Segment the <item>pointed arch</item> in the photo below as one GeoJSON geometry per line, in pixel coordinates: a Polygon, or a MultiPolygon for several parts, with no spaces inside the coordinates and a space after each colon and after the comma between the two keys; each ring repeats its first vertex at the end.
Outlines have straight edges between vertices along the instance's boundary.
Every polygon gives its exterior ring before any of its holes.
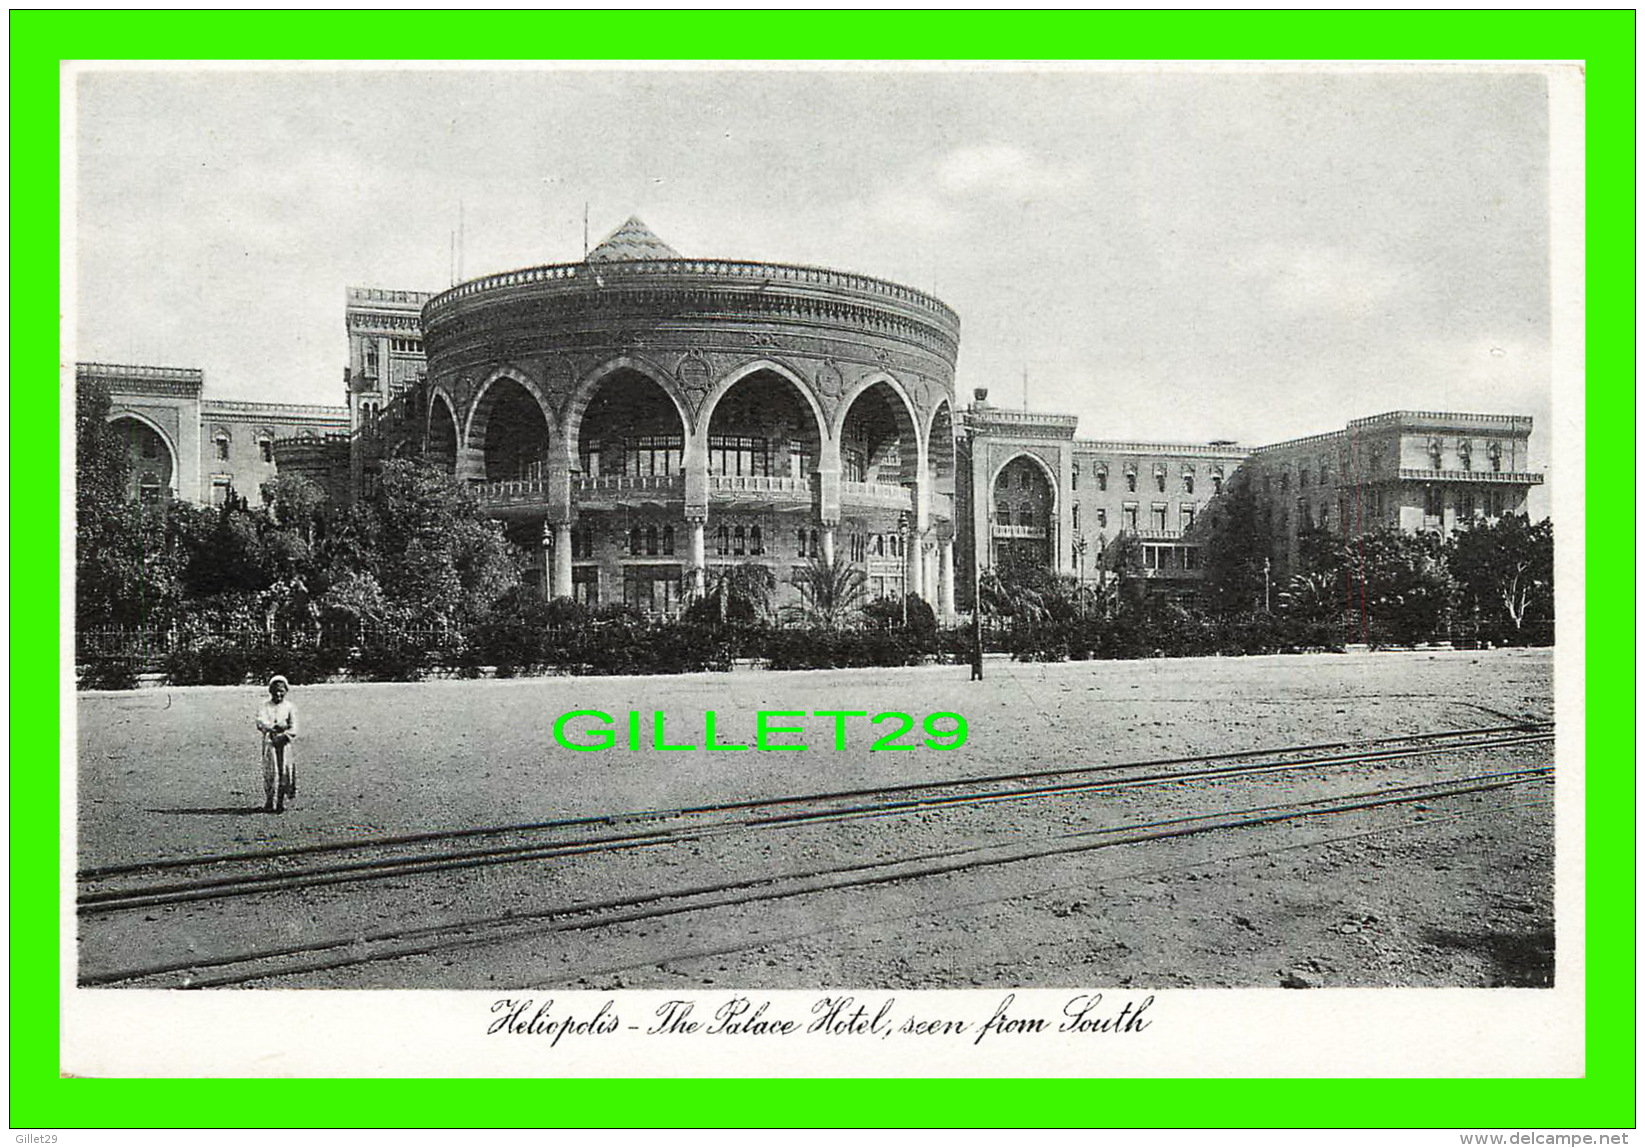
{"type": "Polygon", "coordinates": [[[582,421],[588,407],[605,381],[613,375],[625,370],[644,376],[659,387],[673,404],[679,416],[683,433],[689,441],[691,428],[689,405],[673,377],[667,370],[643,357],[625,353],[606,360],[586,373],[578,380],[568,401],[563,422],[560,427],[562,439],[574,449],[579,440],[582,421]]]}
{"type": "MultiPolygon", "coordinates": [[[[110,427],[123,420],[129,420],[151,432],[157,437],[166,452],[169,465],[166,486],[173,496],[179,496],[181,471],[180,458],[176,443],[166,429],[147,415],[133,409],[116,409],[110,411],[105,420],[110,427]]],[[[138,476],[131,475],[134,484],[138,476]]]]}
{"type": "Polygon", "coordinates": [[[863,377],[844,394],[835,413],[830,432],[835,450],[844,449],[846,425],[853,409],[863,396],[878,387],[883,387],[890,396],[886,403],[897,429],[899,441],[908,441],[913,447],[912,458],[907,450],[901,450],[899,482],[904,483],[921,483],[927,467],[927,448],[921,420],[916,414],[917,408],[901,381],[888,372],[878,371],[863,377]]]}
{"type": "Polygon", "coordinates": [[[1026,450],[1019,450],[1009,456],[991,470],[987,489],[992,500],[1001,475],[1007,467],[1019,459],[1027,459],[1039,470],[1047,485],[1050,499],[1050,511],[1053,522],[1060,508],[1058,483],[1055,473],[1047,462],[1036,453],[1026,450]]]}
{"type": "Polygon", "coordinates": [[[495,369],[475,388],[475,396],[462,427],[460,450],[477,449],[484,444],[477,444],[474,437],[477,424],[482,436],[496,397],[496,384],[504,380],[512,381],[522,387],[532,396],[541,412],[552,436],[557,424],[552,406],[539,384],[529,373],[515,366],[505,365],[495,369]]]}
{"type": "Polygon", "coordinates": [[[764,371],[778,376],[788,381],[804,400],[812,412],[820,445],[826,445],[830,440],[828,420],[812,386],[795,370],[780,362],[769,358],[756,358],[740,364],[716,381],[704,400],[698,416],[698,434],[705,434],[711,424],[714,410],[724,396],[733,386],[752,375],[764,371]]]}

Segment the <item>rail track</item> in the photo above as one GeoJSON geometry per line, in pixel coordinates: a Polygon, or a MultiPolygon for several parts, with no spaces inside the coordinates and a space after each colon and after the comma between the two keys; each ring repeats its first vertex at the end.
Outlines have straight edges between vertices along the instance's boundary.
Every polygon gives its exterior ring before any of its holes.
{"type": "MultiPolygon", "coordinates": [[[[1028,801],[1140,786],[1259,778],[1265,775],[1425,756],[1543,745],[1553,741],[1552,727],[1514,725],[1361,742],[1349,753],[1341,743],[1069,768],[558,821],[382,838],[373,841],[113,866],[81,872],[80,913],[92,915],[342,883],[647,848],[725,835],[1005,801],[1028,801]]],[[[657,918],[928,877],[1116,846],[1429,801],[1551,780],[1553,765],[1538,764],[1443,780],[1244,808],[974,844],[898,857],[702,881],[595,903],[566,903],[434,923],[392,927],[344,937],[83,974],[81,984],[132,987],[225,987],[467,947],[493,945],[553,932],[604,928],[657,918]]]]}
{"type": "Polygon", "coordinates": [[[87,915],[281,891],[658,846],[728,834],[996,802],[1037,800],[1103,791],[1321,769],[1441,754],[1542,744],[1553,741],[1552,728],[1510,726],[1378,739],[1344,754],[1341,743],[1045,770],[572,819],[421,834],[187,859],[169,859],[81,870],[76,911],[87,915]],[[485,838],[513,838],[488,845],[452,847],[485,838]]]}

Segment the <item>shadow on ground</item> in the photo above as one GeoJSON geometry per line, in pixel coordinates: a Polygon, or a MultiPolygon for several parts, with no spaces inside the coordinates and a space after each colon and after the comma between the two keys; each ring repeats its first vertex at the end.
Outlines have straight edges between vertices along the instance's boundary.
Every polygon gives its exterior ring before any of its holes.
{"type": "Polygon", "coordinates": [[[1552,987],[1554,983],[1554,931],[1549,928],[1526,932],[1495,932],[1431,929],[1424,938],[1433,945],[1479,954],[1490,963],[1493,971],[1487,987],[1552,987]]]}

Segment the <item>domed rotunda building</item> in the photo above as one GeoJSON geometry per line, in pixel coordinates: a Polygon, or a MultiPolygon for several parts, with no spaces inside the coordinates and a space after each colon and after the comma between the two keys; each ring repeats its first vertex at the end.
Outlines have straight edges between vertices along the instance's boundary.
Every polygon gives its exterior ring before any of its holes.
{"type": "Polygon", "coordinates": [[[960,330],[957,314],[931,295],[884,280],[815,267],[683,257],[633,217],[579,262],[533,267],[463,282],[423,303],[420,323],[427,366],[425,452],[471,483],[484,507],[536,556],[544,594],[589,603],[622,602],[649,612],[671,612],[717,568],[752,562],[770,568],[789,601],[793,571],[815,558],[843,557],[864,569],[873,595],[920,594],[946,617],[954,611],[955,369],[960,330]]]}

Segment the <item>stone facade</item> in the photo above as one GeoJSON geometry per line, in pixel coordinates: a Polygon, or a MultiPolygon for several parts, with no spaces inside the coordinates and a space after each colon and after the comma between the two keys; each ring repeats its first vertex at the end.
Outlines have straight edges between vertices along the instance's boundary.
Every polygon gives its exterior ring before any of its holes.
{"type": "Polygon", "coordinates": [[[1187,595],[1203,575],[1200,550],[1235,482],[1249,484],[1278,576],[1295,566],[1299,532],[1315,526],[1350,535],[1379,526],[1448,533],[1464,520],[1525,512],[1528,491],[1544,477],[1527,469],[1527,416],[1400,411],[1355,420],[1340,430],[1260,447],[1080,439],[1075,416],[990,407],[984,389],[961,411],[953,392],[960,326],[955,312],[926,293],[880,279],[814,267],[683,257],[632,218],[579,263],[547,265],[478,278],[437,294],[356,286],[344,298],[348,353],[344,407],[209,400],[200,370],[81,363],[76,374],[106,382],[131,455],[133,496],[220,503],[231,490],[251,499],[277,470],[306,474],[340,503],[373,491],[384,458],[423,454],[464,479],[529,557],[529,578],[544,594],[670,613],[717,568],[754,562],[771,570],[788,601],[793,572],[813,557],[841,556],[865,570],[873,596],[919,593],[945,618],[970,605],[978,570],[1024,562],[1095,581],[1126,545],[1153,590],[1187,595]]]}
{"type": "Polygon", "coordinates": [[[208,398],[204,394],[204,373],[198,369],[80,362],[76,367],[77,383],[94,378],[106,385],[111,399],[109,422],[122,432],[127,442],[130,495],[148,501],[171,496],[199,503],[222,504],[231,492],[257,503],[262,485],[277,474],[276,445],[286,439],[310,441],[347,433],[349,420],[345,408],[316,405],[241,402],[208,398]]]}

